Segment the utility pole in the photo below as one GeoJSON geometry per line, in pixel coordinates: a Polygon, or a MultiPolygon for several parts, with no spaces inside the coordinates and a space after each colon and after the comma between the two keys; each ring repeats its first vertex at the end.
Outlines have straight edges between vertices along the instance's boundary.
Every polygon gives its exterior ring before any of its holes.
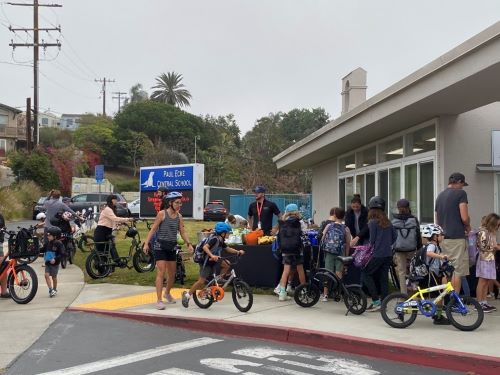
{"type": "Polygon", "coordinates": [[[106,79],[105,77],[102,79],[95,79],[95,82],[99,82],[104,84],[102,85],[102,89],[103,107],[103,116],[106,116],[106,85],[107,81],[109,83],[115,82],[115,80],[106,79]]]}
{"type": "Polygon", "coordinates": [[[33,47],[33,76],[34,80],[33,113],[34,130],[33,141],[34,147],[39,144],[38,114],[39,106],[39,73],[38,69],[39,59],[39,46],[45,49],[48,47],[62,47],[58,39],[56,43],[45,43],[42,39],[42,43],[39,43],[39,31],[56,31],[61,32],[61,27],[51,28],[39,28],[38,19],[38,7],[63,7],[59,4],[39,4],[38,0],[33,0],[33,4],[25,3],[6,3],[15,6],[33,6],[33,28],[15,28],[9,27],[10,32],[23,31],[27,32],[29,31],[33,31],[33,43],[14,43],[12,40],[9,45],[14,49],[17,47],[33,47]]]}
{"type": "Polygon", "coordinates": [[[126,92],[113,92],[112,94],[118,95],[111,98],[116,99],[118,99],[118,107],[119,105],[118,112],[122,111],[121,110],[121,100],[123,96],[127,94],[126,92]]]}
{"type": "Polygon", "coordinates": [[[27,149],[28,153],[31,153],[32,148],[31,141],[31,98],[27,98],[26,101],[26,135],[27,149]]]}

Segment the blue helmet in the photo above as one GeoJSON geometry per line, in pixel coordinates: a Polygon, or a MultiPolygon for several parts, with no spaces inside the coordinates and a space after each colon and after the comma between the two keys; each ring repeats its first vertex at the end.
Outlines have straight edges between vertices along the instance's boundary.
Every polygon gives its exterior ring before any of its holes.
{"type": "Polygon", "coordinates": [[[165,199],[170,200],[181,198],[182,198],[182,193],[174,191],[169,193],[168,193],[165,198],[165,199]]]}
{"type": "Polygon", "coordinates": [[[285,207],[285,212],[287,213],[292,212],[299,211],[297,204],[293,203],[289,204],[285,207]]]}
{"type": "Polygon", "coordinates": [[[217,234],[228,233],[232,231],[232,230],[231,226],[223,222],[219,222],[215,224],[214,230],[216,233],[217,234]]]}

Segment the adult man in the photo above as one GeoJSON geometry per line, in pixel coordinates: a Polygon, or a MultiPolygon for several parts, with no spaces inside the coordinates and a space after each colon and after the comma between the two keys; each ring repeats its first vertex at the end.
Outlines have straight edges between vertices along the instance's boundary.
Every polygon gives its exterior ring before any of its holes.
{"type": "Polygon", "coordinates": [[[54,225],[50,223],[56,219],[57,212],[69,212],[75,216],[76,216],[76,213],[64,203],[60,199],[62,193],[58,190],[51,190],[48,197],[44,204],[46,211],[44,240],[44,244],[48,243],[47,242],[46,229],[54,225]]]}
{"type": "Polygon", "coordinates": [[[468,205],[467,194],[462,188],[469,185],[465,182],[465,177],[462,173],[456,172],[449,177],[448,187],[437,196],[435,207],[435,223],[441,226],[444,231],[444,240],[442,246],[442,251],[452,263],[455,269],[452,280],[452,285],[458,293],[461,289],[461,277],[469,275],[469,269],[468,254],[466,250],[466,237],[470,229],[470,218],[468,212],[468,205]]]}
{"type": "Polygon", "coordinates": [[[165,187],[161,186],[159,187],[158,187],[156,196],[157,200],[155,202],[155,208],[158,207],[156,210],[159,211],[166,209],[168,206],[165,199],[164,199],[168,191],[165,187]]]}
{"type": "Polygon", "coordinates": [[[248,214],[248,218],[249,226],[254,230],[258,229],[262,229],[265,235],[270,235],[272,228],[273,214],[279,218],[280,213],[279,209],[275,203],[270,201],[265,198],[265,194],[266,190],[263,186],[258,186],[254,189],[255,197],[255,202],[253,202],[249,205],[248,214]]]}
{"type": "Polygon", "coordinates": [[[225,222],[225,223],[230,225],[232,229],[242,228],[244,224],[247,224],[247,220],[243,217],[241,215],[233,214],[229,214],[226,219],[225,222]]]}

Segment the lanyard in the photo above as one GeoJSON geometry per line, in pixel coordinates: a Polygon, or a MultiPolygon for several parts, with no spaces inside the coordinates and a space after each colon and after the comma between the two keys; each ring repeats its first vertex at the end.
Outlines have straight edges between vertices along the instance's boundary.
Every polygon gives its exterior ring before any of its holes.
{"type": "Polygon", "coordinates": [[[256,205],[258,217],[258,221],[260,222],[261,221],[260,217],[261,219],[261,215],[263,204],[263,200],[259,208],[259,202],[256,202],[256,205]]]}

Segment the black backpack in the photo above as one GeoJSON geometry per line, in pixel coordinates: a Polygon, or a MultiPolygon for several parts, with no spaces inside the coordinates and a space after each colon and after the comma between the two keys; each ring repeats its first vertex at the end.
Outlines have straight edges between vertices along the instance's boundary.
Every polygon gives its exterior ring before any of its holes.
{"type": "MultiPolygon", "coordinates": [[[[429,276],[429,266],[426,262],[427,254],[427,249],[428,245],[423,245],[420,249],[416,251],[415,255],[411,258],[409,266],[409,277],[410,281],[419,281],[424,279],[429,276]]],[[[434,259],[433,257],[431,263],[434,259]]]]}
{"type": "MultiPolygon", "coordinates": [[[[217,238],[218,237],[214,234],[210,234],[198,243],[195,248],[193,255],[193,260],[195,263],[202,264],[204,263],[207,257],[207,255],[203,249],[203,248],[213,237],[217,238]]],[[[219,246],[219,242],[217,242],[216,246],[219,246]]]]}
{"type": "Polygon", "coordinates": [[[280,221],[279,224],[278,240],[280,252],[283,254],[299,254],[303,246],[302,237],[301,224],[299,219],[294,218],[292,219],[288,219],[284,221],[280,221]]]}

